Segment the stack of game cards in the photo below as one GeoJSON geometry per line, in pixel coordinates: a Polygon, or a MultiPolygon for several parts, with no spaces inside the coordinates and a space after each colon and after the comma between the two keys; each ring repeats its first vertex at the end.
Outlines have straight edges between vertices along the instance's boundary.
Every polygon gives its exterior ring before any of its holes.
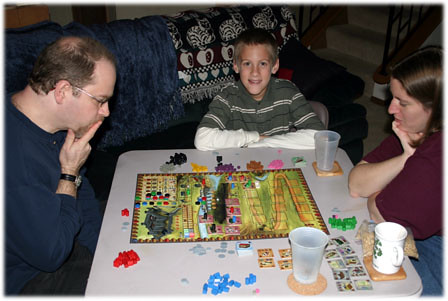
{"type": "Polygon", "coordinates": [[[337,289],[342,292],[361,290],[372,290],[372,286],[371,282],[368,278],[368,275],[359,258],[348,242],[343,236],[340,236],[335,238],[331,238],[324,256],[332,271],[333,277],[336,282],[337,289]]]}

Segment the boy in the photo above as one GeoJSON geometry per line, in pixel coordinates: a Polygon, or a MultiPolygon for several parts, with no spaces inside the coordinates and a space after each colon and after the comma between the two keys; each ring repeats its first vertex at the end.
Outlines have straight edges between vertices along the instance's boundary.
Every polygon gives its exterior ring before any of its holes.
{"type": "Polygon", "coordinates": [[[223,88],[210,104],[209,111],[203,118],[198,127],[195,138],[195,147],[200,150],[213,150],[226,148],[249,147],[275,147],[295,149],[314,149],[314,133],[318,130],[323,130],[324,126],[317,117],[312,108],[302,94],[294,84],[286,80],[271,78],[271,74],[275,74],[279,67],[277,44],[273,36],[263,29],[255,28],[243,32],[235,42],[235,52],[233,64],[234,71],[240,75],[240,80],[223,88]]]}

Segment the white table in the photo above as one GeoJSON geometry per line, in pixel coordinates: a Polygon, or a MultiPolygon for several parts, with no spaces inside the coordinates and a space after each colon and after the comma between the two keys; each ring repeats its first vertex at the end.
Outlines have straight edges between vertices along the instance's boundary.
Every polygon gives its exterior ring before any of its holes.
{"type": "MultiPolygon", "coordinates": [[[[203,152],[195,150],[175,150],[133,151],[122,154],[118,161],[91,271],[86,291],[87,296],[128,295],[201,296],[203,284],[207,282],[210,275],[218,272],[222,275],[228,273],[231,279],[238,281],[243,285],[239,288],[231,288],[227,296],[252,295],[255,289],[259,288],[261,296],[299,296],[287,286],[287,278],[291,271],[283,271],[278,268],[277,261],[281,259],[277,250],[291,247],[287,238],[252,240],[255,254],[247,256],[228,254],[223,258],[219,258],[216,249],[220,249],[221,242],[134,244],[130,244],[130,235],[137,173],[160,173],[160,166],[166,162],[177,152],[186,154],[188,162],[177,166],[173,173],[192,172],[191,163],[208,166],[208,171],[214,171],[217,164],[217,155],[222,156],[224,164],[232,163],[235,167],[240,166],[242,170],[246,170],[246,165],[250,160],[260,161],[266,169],[271,161],[277,159],[283,160],[285,168],[294,168],[291,157],[303,156],[307,162],[307,166],[301,169],[330,232],[330,237],[345,236],[362,262],[362,246],[354,241],[356,230],[343,231],[331,228],[327,219],[336,213],[342,218],[356,216],[359,225],[364,219],[369,219],[365,198],[351,198],[348,192],[347,181],[348,173],[353,166],[343,149],[338,149],[336,160],[339,162],[344,172],[342,176],[326,177],[317,177],[311,164],[315,159],[314,150],[260,149],[229,149],[216,152],[203,152]],[[275,254],[276,268],[259,269],[256,250],[262,248],[272,248],[275,254]],[[137,253],[141,260],[135,265],[126,268],[113,266],[113,262],[120,252],[132,250],[137,253]],[[205,248],[211,248],[201,257],[190,250],[199,244],[205,248]],[[257,276],[257,282],[253,285],[245,285],[244,280],[251,272],[257,276]],[[123,217],[120,212],[127,207],[130,212],[130,217],[123,217]],[[127,222],[131,224],[127,227],[122,225],[127,222]],[[333,212],[336,207],[340,212],[333,212]]],[[[320,272],[327,280],[328,286],[321,296],[399,296],[420,295],[422,288],[421,281],[408,257],[402,265],[407,275],[406,280],[373,282],[373,290],[346,292],[338,291],[329,266],[324,260],[320,272]]],[[[227,250],[234,249],[236,243],[229,240],[227,250]]]]}

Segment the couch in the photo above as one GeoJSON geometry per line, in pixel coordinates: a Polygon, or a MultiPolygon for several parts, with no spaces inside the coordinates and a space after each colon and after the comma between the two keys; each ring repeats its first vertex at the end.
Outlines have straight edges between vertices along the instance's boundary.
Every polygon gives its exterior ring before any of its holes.
{"type": "Polygon", "coordinates": [[[232,68],[233,41],[243,29],[260,26],[272,32],[279,44],[280,70],[275,76],[291,80],[298,86],[307,99],[322,103],[327,107],[329,114],[328,128],[341,134],[340,147],[345,150],[354,164],[360,161],[363,153],[363,140],[367,135],[366,109],[354,100],[363,94],[364,83],[360,78],[346,71],[344,67],[316,56],[299,42],[293,15],[286,6],[237,6],[228,8],[217,7],[204,11],[185,11],[172,16],[152,16],[131,20],[119,20],[103,24],[84,26],[75,22],[64,26],[48,21],[17,29],[7,29],[6,34],[6,93],[22,89],[27,83],[26,79],[38,54],[45,45],[63,35],[87,35],[96,38],[108,47],[117,57],[117,81],[113,98],[110,103],[111,115],[92,141],[93,150],[86,164],[87,176],[100,200],[107,200],[118,156],[126,151],[144,149],[173,149],[194,148],[194,137],[196,129],[214,95],[226,84],[235,78],[232,68]]]}

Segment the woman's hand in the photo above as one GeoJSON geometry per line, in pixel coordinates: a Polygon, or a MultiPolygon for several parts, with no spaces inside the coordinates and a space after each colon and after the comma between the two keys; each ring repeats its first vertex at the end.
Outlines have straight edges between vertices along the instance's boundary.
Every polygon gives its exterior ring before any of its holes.
{"type": "Polygon", "coordinates": [[[403,154],[408,158],[414,154],[416,149],[409,144],[411,144],[413,140],[417,140],[422,137],[422,133],[411,134],[408,132],[403,130],[398,126],[400,126],[399,122],[393,120],[392,125],[392,129],[398,137],[400,141],[404,151],[403,154]]]}

